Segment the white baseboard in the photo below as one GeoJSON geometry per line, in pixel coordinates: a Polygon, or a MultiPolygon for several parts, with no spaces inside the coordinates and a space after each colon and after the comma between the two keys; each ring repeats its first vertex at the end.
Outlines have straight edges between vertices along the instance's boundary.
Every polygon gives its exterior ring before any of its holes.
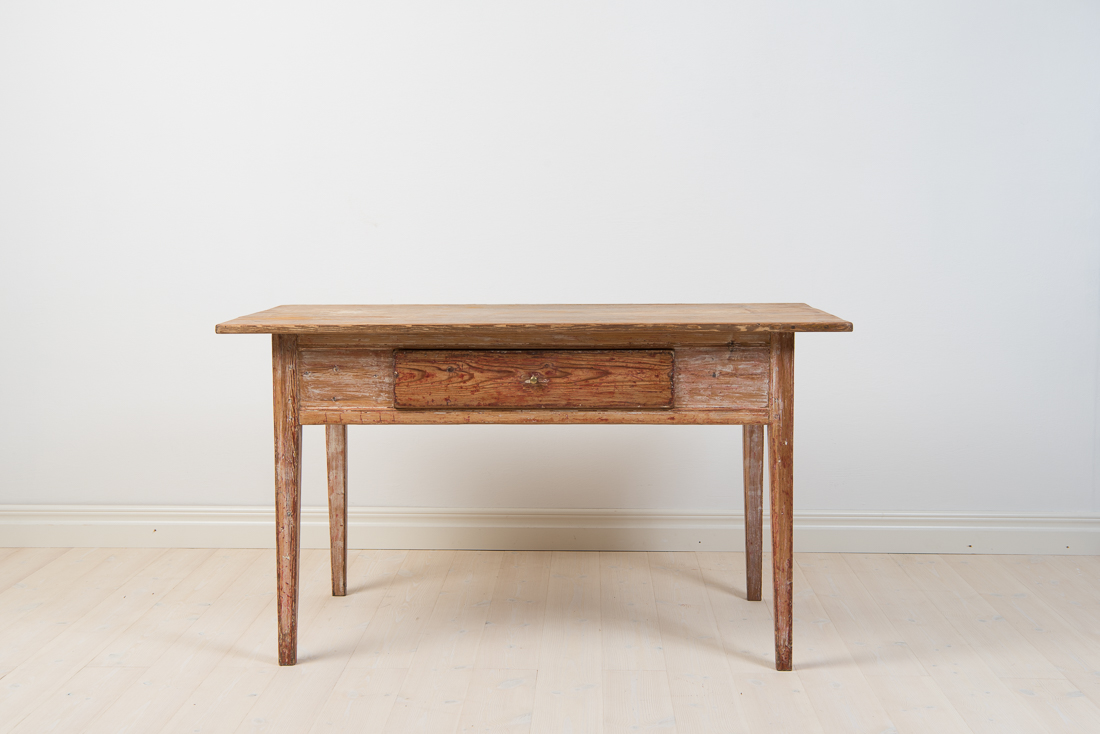
{"type": "MultiPolygon", "coordinates": [[[[349,508],[348,519],[350,548],[542,549],[553,550],[741,550],[743,546],[743,518],[740,514],[651,510],[622,510],[349,508]]],[[[795,511],[795,550],[801,552],[981,553],[1100,555],[1100,515],[990,514],[795,511]]],[[[192,547],[265,548],[274,546],[274,509],[260,507],[150,506],[0,505],[0,547],[192,547]]],[[[322,506],[302,509],[302,545],[308,548],[328,547],[327,512],[322,506]]]]}

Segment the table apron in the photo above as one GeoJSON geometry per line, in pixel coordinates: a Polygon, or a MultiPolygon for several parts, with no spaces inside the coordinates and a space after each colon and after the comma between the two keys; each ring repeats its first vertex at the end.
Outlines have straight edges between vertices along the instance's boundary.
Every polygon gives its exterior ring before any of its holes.
{"type": "MultiPolygon", "coordinates": [[[[395,401],[395,352],[401,348],[365,348],[359,344],[299,339],[296,359],[300,378],[299,417],[300,424],[474,424],[493,423],[516,424],[757,424],[770,422],[773,418],[770,392],[773,354],[772,335],[748,335],[720,346],[677,346],[667,349],[673,354],[672,399],[655,408],[631,409],[624,405],[560,405],[532,408],[526,406],[485,404],[478,407],[438,408],[434,406],[410,409],[395,401]]],[[[538,354],[538,350],[514,350],[517,355],[538,354]]],[[[593,350],[593,355],[610,353],[593,350]]],[[[508,345],[494,352],[508,351],[508,345]]]]}

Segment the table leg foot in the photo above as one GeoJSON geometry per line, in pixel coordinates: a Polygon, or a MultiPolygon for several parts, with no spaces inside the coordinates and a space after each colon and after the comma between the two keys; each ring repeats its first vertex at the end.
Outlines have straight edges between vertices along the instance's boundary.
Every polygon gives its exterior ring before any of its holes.
{"type": "Polygon", "coordinates": [[[347,425],[326,425],[329,517],[332,589],[332,596],[345,596],[347,579],[347,538],[346,534],[347,514],[347,425]]]}

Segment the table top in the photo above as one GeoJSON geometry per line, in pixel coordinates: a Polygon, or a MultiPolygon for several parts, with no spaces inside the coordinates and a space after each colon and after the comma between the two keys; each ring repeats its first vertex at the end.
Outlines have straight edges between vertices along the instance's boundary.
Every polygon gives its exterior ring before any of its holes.
{"type": "Polygon", "coordinates": [[[777,304],[505,305],[283,305],[216,325],[216,334],[258,333],[279,334],[398,334],[409,329],[420,331],[435,328],[450,330],[472,327],[498,329],[502,332],[545,332],[554,330],[619,329],[626,331],[658,330],[667,332],[722,329],[739,332],[850,332],[852,323],[804,304],[781,303],[777,304]]]}

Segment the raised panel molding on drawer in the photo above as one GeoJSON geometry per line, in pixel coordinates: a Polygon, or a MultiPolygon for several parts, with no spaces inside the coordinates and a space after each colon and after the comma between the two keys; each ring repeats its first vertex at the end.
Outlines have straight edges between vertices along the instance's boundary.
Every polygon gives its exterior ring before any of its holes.
{"type": "Polygon", "coordinates": [[[585,410],[614,409],[666,409],[672,406],[673,350],[535,350],[531,351],[423,350],[398,350],[395,354],[395,407],[399,409],[574,409],[585,410]]]}

